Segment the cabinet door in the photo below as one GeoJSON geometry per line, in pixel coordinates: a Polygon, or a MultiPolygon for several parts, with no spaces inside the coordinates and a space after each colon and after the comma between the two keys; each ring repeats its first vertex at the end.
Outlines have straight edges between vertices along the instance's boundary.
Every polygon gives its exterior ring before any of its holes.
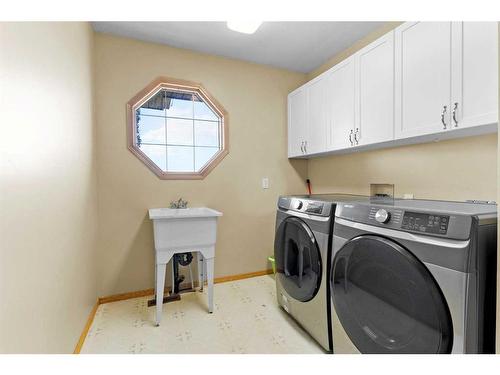
{"type": "Polygon", "coordinates": [[[304,154],[301,147],[307,138],[307,100],[306,89],[302,87],[289,94],[288,99],[288,156],[293,157],[300,156],[304,154]]]}
{"type": "MultiPolygon", "coordinates": [[[[327,150],[334,150],[343,149],[351,146],[349,138],[350,133],[354,131],[355,121],[355,64],[354,55],[332,68],[326,76],[326,98],[327,150]]],[[[350,138],[354,140],[353,133],[350,138]]]]}
{"type": "Polygon", "coordinates": [[[309,83],[307,87],[307,97],[308,137],[306,140],[306,154],[313,154],[326,151],[326,125],[325,88],[326,80],[323,75],[317,79],[309,83]]]}
{"type": "Polygon", "coordinates": [[[451,110],[452,114],[452,128],[459,128],[496,123],[498,118],[498,27],[496,22],[457,22],[453,24],[453,29],[452,92],[451,110]],[[453,110],[455,114],[453,119],[453,110]]]}
{"type": "Polygon", "coordinates": [[[402,25],[395,30],[395,96],[396,100],[395,109],[395,135],[397,139],[434,133],[438,133],[450,127],[451,71],[451,22],[410,22],[402,25]]]}
{"type": "Polygon", "coordinates": [[[356,78],[357,98],[356,102],[357,124],[355,131],[356,138],[360,145],[370,144],[387,141],[394,139],[394,32],[390,32],[356,53],[356,78]]]}

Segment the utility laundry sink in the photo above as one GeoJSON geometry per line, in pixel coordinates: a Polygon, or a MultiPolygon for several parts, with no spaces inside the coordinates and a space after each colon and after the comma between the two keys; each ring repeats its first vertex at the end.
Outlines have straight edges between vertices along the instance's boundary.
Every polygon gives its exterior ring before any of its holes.
{"type": "Polygon", "coordinates": [[[217,225],[217,219],[222,213],[206,207],[173,209],[167,208],[157,208],[149,209],[149,217],[153,222],[156,266],[155,270],[156,280],[155,284],[156,306],[156,325],[160,324],[162,313],[162,305],[165,281],[166,265],[175,253],[196,252],[198,261],[198,278],[200,287],[203,287],[205,277],[208,284],[208,311],[213,313],[213,289],[215,249],[217,225]]]}
{"type": "Polygon", "coordinates": [[[215,217],[222,216],[222,213],[207,207],[196,207],[194,208],[182,208],[178,209],[164,208],[157,208],[149,210],[149,217],[151,220],[158,219],[189,218],[189,217],[196,218],[211,217],[215,217]]]}
{"type": "Polygon", "coordinates": [[[217,218],[223,215],[222,213],[206,207],[198,207],[194,208],[177,209],[163,208],[149,209],[149,218],[154,222],[155,249],[158,251],[169,249],[182,249],[186,248],[214,246],[216,241],[216,232],[217,218]]]}

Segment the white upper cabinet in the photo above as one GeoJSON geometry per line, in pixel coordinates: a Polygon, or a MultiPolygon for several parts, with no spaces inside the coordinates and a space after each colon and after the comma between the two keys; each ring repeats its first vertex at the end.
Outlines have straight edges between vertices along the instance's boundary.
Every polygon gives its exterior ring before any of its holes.
{"type": "Polygon", "coordinates": [[[295,157],[304,155],[305,142],[307,138],[307,93],[305,88],[301,87],[288,95],[288,157],[295,157]]]}
{"type": "Polygon", "coordinates": [[[409,22],[402,25],[395,30],[395,93],[396,100],[395,107],[395,135],[396,139],[435,133],[446,130],[450,125],[451,63],[451,22],[409,22]]]}
{"type": "Polygon", "coordinates": [[[288,100],[289,157],[296,157],[368,149],[497,132],[498,112],[498,30],[496,22],[407,22],[381,37],[290,94],[288,100]]]}
{"type": "Polygon", "coordinates": [[[364,145],[393,140],[394,136],[394,32],[390,32],[361,50],[355,55],[356,65],[356,105],[357,121],[354,133],[356,145],[364,145]]]}
{"type": "Polygon", "coordinates": [[[306,88],[307,92],[307,111],[308,137],[305,144],[305,154],[314,154],[326,151],[326,105],[325,101],[326,87],[326,80],[323,75],[308,84],[306,88]]]}
{"type": "Polygon", "coordinates": [[[288,141],[289,157],[294,157],[310,155],[326,151],[326,115],[325,106],[326,80],[319,77],[291,93],[288,98],[288,141]]]}
{"type": "Polygon", "coordinates": [[[355,60],[353,56],[331,68],[325,76],[326,82],[326,102],[327,146],[327,151],[343,149],[354,145],[355,107],[355,60]]]}
{"type": "Polygon", "coordinates": [[[453,24],[452,43],[453,48],[452,67],[452,96],[451,100],[452,128],[457,129],[487,124],[496,123],[498,115],[498,27],[496,22],[458,22],[453,24]]]}

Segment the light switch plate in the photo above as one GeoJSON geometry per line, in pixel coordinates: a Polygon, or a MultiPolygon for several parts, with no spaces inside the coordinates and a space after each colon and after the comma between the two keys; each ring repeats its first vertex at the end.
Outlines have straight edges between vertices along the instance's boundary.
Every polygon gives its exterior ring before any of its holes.
{"type": "Polygon", "coordinates": [[[269,178],[265,177],[263,178],[262,179],[262,188],[264,189],[268,189],[269,187],[269,178]]]}

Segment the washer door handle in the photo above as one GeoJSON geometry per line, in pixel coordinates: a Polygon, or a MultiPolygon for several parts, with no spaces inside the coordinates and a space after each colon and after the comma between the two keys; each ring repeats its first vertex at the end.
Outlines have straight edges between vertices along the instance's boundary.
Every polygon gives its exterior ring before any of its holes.
{"type": "Polygon", "coordinates": [[[289,248],[286,244],[285,246],[284,253],[284,272],[285,276],[289,277],[290,275],[290,273],[288,267],[288,256],[289,248]]]}
{"type": "Polygon", "coordinates": [[[303,268],[303,249],[302,246],[299,250],[298,269],[298,287],[301,288],[302,288],[302,284],[303,268]]]}

